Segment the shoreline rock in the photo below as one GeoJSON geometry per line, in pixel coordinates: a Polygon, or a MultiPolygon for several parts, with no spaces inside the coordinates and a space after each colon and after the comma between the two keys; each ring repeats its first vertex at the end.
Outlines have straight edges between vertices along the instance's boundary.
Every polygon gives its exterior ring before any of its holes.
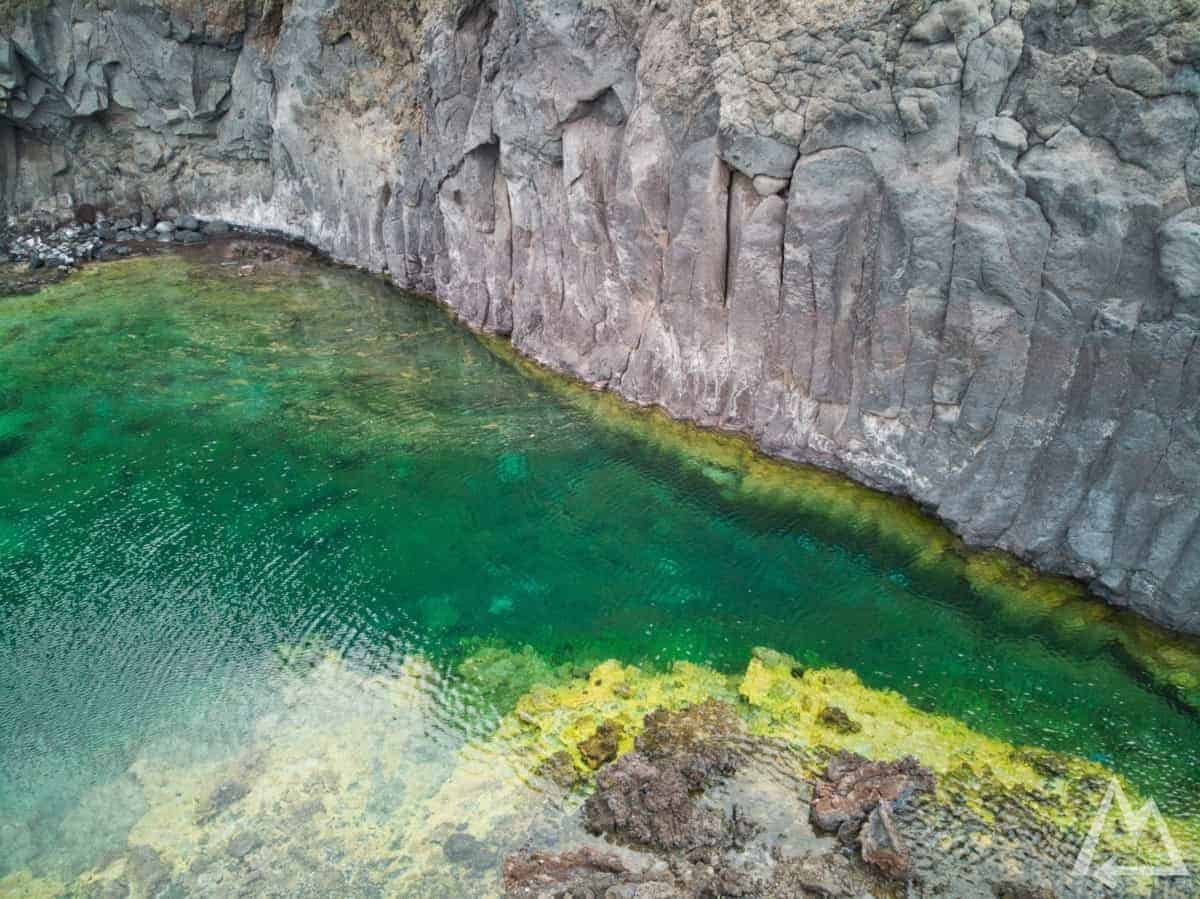
{"type": "Polygon", "coordinates": [[[222,220],[202,221],[190,215],[180,216],[181,228],[172,219],[157,220],[149,210],[112,217],[103,211],[86,204],[75,209],[75,221],[54,223],[43,217],[26,218],[10,217],[8,223],[0,226],[0,296],[35,292],[44,285],[57,282],[89,263],[150,252],[149,242],[154,240],[179,245],[193,245],[237,234],[266,239],[272,236],[234,228],[222,220]]]}
{"type": "Polygon", "coordinates": [[[304,0],[255,8],[75,4],[49,0],[8,9],[11,25],[0,38],[0,204],[7,213],[42,208],[59,217],[85,205],[213,216],[290,233],[409,289],[438,296],[474,327],[507,336],[517,350],[549,367],[697,424],[747,434],[770,455],[822,466],[921,503],[972,545],[1004,548],[1043,570],[1077,578],[1099,596],[1177,630],[1200,633],[1200,523],[1195,340],[1200,330],[1196,44],[1200,14],[1182,3],[934,2],[833,4],[664,0],[645,10],[627,2],[371,4],[304,0]],[[135,73],[162,71],[149,86],[135,73]]]}

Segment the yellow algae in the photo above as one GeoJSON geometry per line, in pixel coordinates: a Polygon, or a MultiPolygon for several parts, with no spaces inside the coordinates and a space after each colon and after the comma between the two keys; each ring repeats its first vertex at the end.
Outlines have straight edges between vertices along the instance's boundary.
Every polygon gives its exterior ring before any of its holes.
{"type": "Polygon", "coordinates": [[[840,474],[812,466],[765,456],[746,435],[705,428],[672,418],[661,408],[640,406],[549,369],[521,355],[508,340],[481,333],[480,338],[493,353],[551,390],[556,396],[593,418],[597,424],[635,439],[671,456],[678,464],[711,480],[726,499],[821,516],[824,520],[885,545],[901,554],[914,572],[932,578],[963,580],[997,620],[1019,632],[1033,631],[1084,652],[1105,645],[1117,645],[1154,685],[1196,710],[1200,710],[1200,638],[1177,634],[1093,597],[1076,581],[1043,573],[1003,552],[971,548],[912,501],[863,486],[840,474]]]}
{"type": "MultiPolygon", "coordinates": [[[[1085,831],[1108,782],[1115,777],[1137,809],[1145,802],[1123,778],[1096,762],[1031,747],[1022,747],[977,733],[958,719],[916,710],[898,693],[865,687],[854,672],[837,669],[802,669],[791,657],[773,650],[757,649],[738,690],[749,707],[748,722],[751,733],[783,739],[798,746],[826,750],[810,757],[809,776],[818,773],[822,756],[831,751],[851,751],[872,759],[892,760],[911,755],[940,775],[939,794],[943,800],[963,801],[986,820],[992,817],[991,802],[1001,796],[1017,797],[1040,821],[1064,830],[1085,831]],[[820,711],[832,705],[842,709],[859,728],[849,731],[829,727],[819,719],[820,711]]],[[[1168,827],[1183,851],[1193,858],[1200,852],[1200,820],[1168,819],[1168,827]]],[[[1106,835],[1105,847],[1137,858],[1141,849],[1132,835],[1106,835]]]]}
{"type": "Polygon", "coordinates": [[[709,668],[683,661],[675,662],[666,673],[654,673],[609,660],[595,667],[587,677],[556,686],[539,685],[519,700],[513,715],[502,724],[496,736],[527,753],[538,763],[558,751],[565,751],[581,771],[589,770],[577,744],[593,735],[602,723],[610,720],[621,727],[620,753],[627,751],[642,728],[644,716],[658,708],[676,709],[712,698],[734,699],[734,695],[727,677],[709,668]]]}

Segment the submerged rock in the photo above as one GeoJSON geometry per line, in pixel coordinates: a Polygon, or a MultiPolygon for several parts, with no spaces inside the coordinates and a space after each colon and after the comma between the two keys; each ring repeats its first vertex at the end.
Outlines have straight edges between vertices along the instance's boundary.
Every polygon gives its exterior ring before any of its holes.
{"type": "Polygon", "coordinates": [[[492,866],[496,861],[496,853],[479,839],[466,832],[456,832],[447,837],[442,846],[442,851],[448,861],[470,868],[478,870],[484,870],[492,866]]]}
{"type": "Polygon", "coordinates": [[[135,845],[130,848],[126,856],[126,877],[137,890],[139,895],[149,897],[157,896],[160,891],[170,880],[171,870],[163,861],[159,854],[151,848],[143,845],[135,845]]]}
{"type": "Polygon", "coordinates": [[[237,781],[225,781],[220,784],[210,795],[196,815],[196,822],[200,825],[206,824],[249,794],[250,788],[244,783],[237,781]]]}
{"type": "Polygon", "coordinates": [[[581,847],[562,852],[526,851],[509,856],[504,860],[502,877],[505,897],[580,896],[631,897],[635,899],[671,899],[684,895],[675,888],[673,878],[668,871],[638,865],[615,854],[588,847],[581,847]]]}
{"type": "Polygon", "coordinates": [[[255,833],[243,831],[234,836],[227,845],[226,851],[229,856],[239,860],[243,859],[262,845],[262,838],[255,833]]]}

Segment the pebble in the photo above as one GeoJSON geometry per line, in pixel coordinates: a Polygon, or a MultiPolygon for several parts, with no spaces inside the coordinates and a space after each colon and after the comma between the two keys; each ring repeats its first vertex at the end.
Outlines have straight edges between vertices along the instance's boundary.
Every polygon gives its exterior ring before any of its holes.
{"type": "Polygon", "coordinates": [[[173,241],[183,244],[202,243],[207,237],[230,234],[233,228],[222,220],[204,221],[193,215],[176,213],[157,222],[151,209],[141,209],[136,214],[110,219],[101,212],[88,209],[87,214],[58,222],[45,217],[21,223],[11,219],[7,228],[0,222],[0,260],[22,266],[30,273],[53,271],[62,274],[72,272],[79,264],[89,260],[130,256],[133,250],[124,244],[132,241],[157,239],[163,242],[173,241]]]}

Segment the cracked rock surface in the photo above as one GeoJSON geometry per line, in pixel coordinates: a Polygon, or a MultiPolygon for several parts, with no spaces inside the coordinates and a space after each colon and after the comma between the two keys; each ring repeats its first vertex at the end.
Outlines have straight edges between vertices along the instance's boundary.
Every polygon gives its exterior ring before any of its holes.
{"type": "Polygon", "coordinates": [[[204,217],[286,231],[410,288],[435,293],[473,325],[509,335],[518,349],[546,364],[689,420],[748,433],[769,453],[839,469],[869,484],[915,497],[973,543],[1002,547],[1171,627],[1200,633],[1200,219],[1200,23],[1190,5],[1172,0],[842,0],[422,0],[406,5],[360,0],[226,0],[205,4],[45,0],[0,18],[0,206],[11,217],[90,204],[107,211],[184,209],[204,217]]]}

